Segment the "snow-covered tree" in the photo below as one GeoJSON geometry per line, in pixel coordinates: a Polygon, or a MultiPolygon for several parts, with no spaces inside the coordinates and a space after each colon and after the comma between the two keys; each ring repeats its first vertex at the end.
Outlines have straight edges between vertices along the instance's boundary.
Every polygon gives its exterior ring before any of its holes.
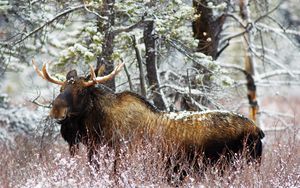
{"type": "MultiPolygon", "coordinates": [[[[44,0],[40,1],[22,1],[2,1],[0,5],[1,17],[1,28],[5,28],[1,34],[1,47],[0,52],[2,73],[7,68],[13,70],[21,69],[21,63],[29,64],[33,57],[40,62],[50,60],[55,61],[51,68],[56,72],[63,72],[73,67],[79,68],[82,73],[87,73],[88,64],[92,64],[96,67],[96,74],[102,72],[106,74],[112,70],[115,63],[122,61],[126,62],[126,72],[117,83],[122,85],[122,89],[130,85],[130,89],[140,93],[153,101],[162,110],[181,110],[186,109],[195,110],[214,109],[224,108],[224,99],[236,98],[232,91],[237,87],[244,91],[247,83],[249,102],[255,109],[253,113],[259,113],[256,100],[256,88],[267,85],[272,87],[276,84],[295,84],[299,79],[299,67],[295,66],[293,53],[297,53],[298,45],[294,39],[300,36],[296,30],[291,30],[284,25],[286,19],[282,16],[282,12],[291,12],[284,7],[295,2],[287,2],[247,1],[243,0],[237,1],[200,0],[190,1],[175,0],[169,1],[147,0],[142,1],[132,0],[87,0],[83,1],[71,0],[65,2],[44,0]],[[282,51],[282,47],[291,46],[289,52],[282,51]],[[99,71],[104,63],[106,69],[99,71]],[[291,79],[282,81],[283,77],[291,79]]],[[[239,108],[239,104],[232,104],[229,110],[235,110],[239,108]]],[[[108,86],[115,90],[115,81],[111,81],[108,86]]]]}

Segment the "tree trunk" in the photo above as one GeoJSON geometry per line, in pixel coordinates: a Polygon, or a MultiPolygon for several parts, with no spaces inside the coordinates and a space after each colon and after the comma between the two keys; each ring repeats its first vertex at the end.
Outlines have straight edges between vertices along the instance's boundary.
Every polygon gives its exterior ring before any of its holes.
{"type": "Polygon", "coordinates": [[[204,53],[206,55],[210,56],[214,59],[217,59],[218,55],[218,49],[220,37],[220,34],[222,30],[223,25],[225,21],[225,17],[226,16],[222,15],[216,18],[213,15],[212,9],[206,7],[207,1],[205,0],[193,0],[193,6],[196,10],[195,14],[200,16],[195,19],[192,24],[193,27],[194,37],[199,40],[197,51],[200,52],[204,53]]]}
{"type": "MultiPolygon", "coordinates": [[[[104,75],[106,75],[113,71],[114,67],[114,63],[112,59],[113,50],[114,46],[113,43],[115,35],[110,31],[113,29],[111,29],[114,25],[115,16],[114,9],[115,0],[103,0],[103,3],[101,12],[101,16],[109,18],[107,19],[109,20],[105,22],[102,20],[98,20],[98,28],[101,33],[104,33],[104,40],[102,46],[102,55],[97,57],[97,62],[96,75],[101,65],[105,65],[105,68],[104,75]]],[[[115,90],[115,80],[113,77],[113,79],[105,83],[105,85],[112,89],[114,92],[115,90]]]]}
{"type": "MultiPolygon", "coordinates": [[[[255,74],[255,66],[254,68],[255,63],[250,50],[251,45],[252,41],[253,40],[249,29],[248,32],[245,33],[244,38],[245,59],[245,68],[247,84],[247,94],[250,107],[250,118],[255,121],[257,120],[256,115],[259,109],[259,108],[256,96],[256,87],[255,82],[253,78],[255,74]]],[[[248,8],[249,1],[247,0],[240,0],[239,3],[240,11],[240,15],[243,20],[246,24],[251,23],[249,7],[248,8]]],[[[244,28],[242,29],[246,29],[248,28],[244,28]]]]}
{"type": "Polygon", "coordinates": [[[139,69],[140,85],[141,93],[142,96],[146,97],[146,91],[145,76],[143,68],[142,58],[140,52],[140,50],[138,49],[136,40],[135,35],[132,35],[132,39],[134,50],[135,48],[136,56],[137,60],[139,69]]]}
{"type": "MultiPolygon", "coordinates": [[[[213,15],[212,9],[207,7],[207,0],[193,0],[193,6],[196,11],[195,13],[198,17],[194,20],[192,24],[193,28],[194,38],[199,40],[198,45],[196,51],[200,52],[212,57],[213,59],[217,59],[218,55],[219,55],[218,50],[220,35],[223,25],[225,21],[225,16],[221,15],[222,16],[217,17],[213,15]]],[[[203,69],[203,67],[198,64],[194,64],[193,67],[198,70],[203,75],[203,79],[201,81],[202,85],[200,87],[197,80],[193,79],[190,83],[192,88],[196,89],[205,88],[205,92],[209,93],[209,89],[211,85],[211,79],[212,73],[207,71],[203,69]]],[[[186,108],[179,110],[201,110],[193,101],[189,96],[182,96],[181,106],[186,108]]],[[[204,106],[209,106],[210,102],[206,96],[202,96],[200,97],[193,97],[197,102],[204,106]]]]}
{"type": "Polygon", "coordinates": [[[167,109],[163,98],[163,94],[159,89],[159,80],[157,70],[156,43],[155,37],[154,34],[154,21],[148,21],[145,23],[144,34],[144,39],[145,47],[146,55],[145,53],[146,59],[146,64],[147,76],[150,88],[151,88],[153,99],[154,104],[157,108],[161,110],[165,110],[167,109]]]}

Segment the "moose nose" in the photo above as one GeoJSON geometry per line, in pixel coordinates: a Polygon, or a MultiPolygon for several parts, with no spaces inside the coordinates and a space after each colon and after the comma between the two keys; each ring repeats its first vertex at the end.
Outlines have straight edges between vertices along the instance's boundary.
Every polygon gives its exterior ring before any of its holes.
{"type": "Polygon", "coordinates": [[[53,101],[51,110],[50,111],[50,117],[58,120],[62,120],[66,118],[67,117],[68,107],[67,103],[65,99],[65,96],[61,94],[53,101]]]}
{"type": "Polygon", "coordinates": [[[57,108],[53,107],[51,110],[49,116],[50,114],[50,117],[58,120],[62,120],[66,118],[67,114],[67,108],[65,107],[57,108]]]}

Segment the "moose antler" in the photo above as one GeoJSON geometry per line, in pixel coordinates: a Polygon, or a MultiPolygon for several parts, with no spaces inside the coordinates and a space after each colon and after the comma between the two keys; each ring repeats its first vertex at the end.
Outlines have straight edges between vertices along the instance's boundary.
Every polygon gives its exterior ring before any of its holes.
{"type": "MultiPolygon", "coordinates": [[[[86,87],[88,87],[94,85],[98,83],[103,83],[108,81],[115,77],[121,70],[121,69],[124,65],[124,63],[120,63],[122,64],[117,65],[113,71],[108,75],[99,77],[96,77],[93,67],[90,64],[91,80],[83,82],[83,86],[86,87]]],[[[51,77],[47,71],[47,64],[43,64],[42,71],[37,67],[34,60],[32,60],[33,67],[39,76],[48,81],[55,84],[62,85],[65,83],[52,77],[51,77]]]]}
{"type": "Polygon", "coordinates": [[[98,77],[96,77],[93,67],[90,64],[91,80],[87,81],[82,84],[86,87],[88,87],[94,85],[98,83],[103,83],[108,81],[115,77],[121,70],[121,69],[124,65],[126,63],[120,63],[122,64],[118,64],[115,68],[109,75],[98,77]]]}
{"type": "Polygon", "coordinates": [[[50,76],[47,71],[47,64],[44,63],[42,69],[42,70],[41,72],[35,63],[34,59],[33,58],[32,63],[33,67],[39,76],[48,81],[55,84],[62,85],[64,84],[64,82],[50,76]]]}

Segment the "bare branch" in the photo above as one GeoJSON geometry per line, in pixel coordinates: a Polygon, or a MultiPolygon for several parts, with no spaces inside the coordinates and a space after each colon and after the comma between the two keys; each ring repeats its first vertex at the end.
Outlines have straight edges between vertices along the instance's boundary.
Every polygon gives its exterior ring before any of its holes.
{"type": "Polygon", "coordinates": [[[199,109],[205,110],[209,109],[208,108],[202,105],[195,100],[192,96],[205,96],[210,103],[214,105],[217,109],[220,109],[220,105],[216,104],[214,100],[212,98],[214,95],[208,92],[203,92],[199,90],[190,88],[188,87],[182,87],[177,85],[169,84],[163,84],[157,89],[170,88],[177,91],[178,92],[189,97],[190,98],[192,103],[196,105],[199,109]]]}
{"type": "Polygon", "coordinates": [[[295,77],[295,75],[300,75],[300,69],[299,71],[295,71],[279,70],[274,70],[276,71],[269,72],[262,74],[259,76],[261,80],[262,79],[266,79],[271,77],[280,76],[286,75],[290,76],[295,77]]]}
{"type": "MultiPolygon", "coordinates": [[[[278,4],[271,10],[254,21],[254,23],[248,23],[246,26],[243,22],[239,17],[234,14],[227,13],[224,15],[232,18],[237,22],[239,23],[241,27],[245,29],[245,30],[241,32],[230,36],[223,39],[220,43],[221,44],[225,43],[221,49],[219,50],[218,54],[220,54],[228,47],[231,40],[238,37],[242,36],[251,30],[252,30],[253,26],[257,24],[260,20],[264,18],[269,17],[269,15],[279,8],[283,1],[282,1],[278,4]]],[[[283,32],[284,33],[298,35],[300,35],[300,33],[292,30],[288,30],[286,31],[282,26],[281,28],[283,32]]],[[[269,28],[269,31],[273,29],[274,33],[276,29],[272,28],[269,28]]],[[[277,31],[278,33],[278,30],[277,31]]]]}
{"type": "Polygon", "coordinates": [[[42,93],[38,92],[38,96],[31,101],[32,103],[42,107],[45,108],[51,108],[51,104],[46,104],[48,105],[40,103],[38,100],[40,98],[41,94],[42,93]]]}
{"type": "MultiPolygon", "coordinates": [[[[208,73],[212,74],[212,72],[200,62],[194,58],[192,54],[191,55],[191,51],[190,53],[184,45],[183,47],[181,43],[180,45],[175,41],[171,39],[165,38],[163,39],[174,48],[184,55],[189,59],[193,61],[195,63],[201,67],[202,71],[208,73]]],[[[203,58],[204,59],[200,59],[205,62],[205,61],[209,61],[207,60],[203,58]]]]}
{"type": "Polygon", "coordinates": [[[273,58],[270,56],[266,54],[261,54],[258,52],[256,52],[256,50],[252,48],[250,48],[251,52],[256,56],[259,58],[267,59],[268,61],[265,62],[268,63],[274,66],[275,65],[283,69],[290,74],[290,76],[294,77],[293,73],[289,70],[289,68],[284,65],[283,64],[278,62],[277,59],[273,58]]]}
{"type": "Polygon", "coordinates": [[[176,78],[178,80],[182,78],[183,76],[171,70],[164,70],[166,71],[161,71],[161,76],[162,74],[165,80],[170,80],[172,78],[176,78]]]}
{"type": "Polygon", "coordinates": [[[239,33],[237,33],[233,35],[226,37],[220,42],[220,44],[225,43],[226,43],[225,46],[227,47],[232,39],[237,38],[242,36],[249,31],[245,30],[239,33]]]}
{"type": "Polygon", "coordinates": [[[242,19],[240,18],[235,14],[229,13],[224,14],[225,16],[233,18],[235,21],[239,23],[241,27],[246,28],[246,25],[244,24],[242,19]]]}
{"type": "Polygon", "coordinates": [[[283,31],[283,29],[279,29],[273,28],[265,24],[263,24],[259,23],[258,26],[260,27],[257,27],[263,31],[265,30],[266,31],[272,31],[279,34],[283,34],[281,33],[287,34],[300,36],[300,32],[295,30],[284,29],[283,31]]]}
{"type": "Polygon", "coordinates": [[[290,35],[299,36],[300,36],[300,32],[293,30],[283,29],[285,30],[279,29],[277,29],[261,23],[257,23],[259,24],[256,24],[256,28],[261,31],[264,32],[272,32],[282,37],[283,38],[288,40],[293,46],[298,47],[300,46],[297,44],[289,38],[288,37],[286,34],[290,35]]]}
{"type": "Polygon", "coordinates": [[[137,28],[143,25],[144,24],[144,20],[143,17],[140,21],[130,26],[126,27],[121,27],[117,29],[112,31],[112,34],[116,36],[117,35],[123,32],[129,32],[136,28],[137,28]]]}
{"type": "MultiPolygon", "coordinates": [[[[45,27],[51,24],[58,19],[64,16],[68,15],[68,14],[81,9],[86,7],[90,5],[80,5],[73,7],[71,7],[64,11],[58,14],[51,19],[47,21],[43,24],[35,29],[29,33],[27,33],[24,37],[17,41],[13,42],[13,45],[16,45],[22,42],[36,33],[40,31],[45,27]]],[[[3,44],[9,45],[9,42],[5,43],[3,44]]]]}
{"type": "Polygon", "coordinates": [[[205,110],[209,110],[209,108],[203,105],[196,101],[193,97],[189,95],[189,97],[193,105],[196,105],[198,109],[200,109],[204,111],[205,110]]]}
{"type": "Polygon", "coordinates": [[[265,14],[259,17],[259,18],[254,21],[254,23],[256,23],[265,18],[266,17],[267,17],[272,13],[279,8],[284,1],[280,1],[276,6],[265,14]]]}
{"type": "Polygon", "coordinates": [[[108,20],[108,18],[103,16],[102,16],[96,12],[89,9],[88,10],[88,5],[86,4],[84,4],[84,8],[86,11],[91,13],[95,15],[101,20],[109,21],[108,20]]]}
{"type": "Polygon", "coordinates": [[[287,128],[291,126],[292,125],[287,124],[285,119],[283,118],[287,118],[292,119],[294,118],[294,116],[286,113],[275,112],[264,110],[265,111],[261,111],[257,112],[260,114],[264,114],[275,119],[276,119],[281,122],[284,126],[284,128],[287,128]]]}
{"type": "MultiPolygon", "coordinates": [[[[271,77],[287,75],[294,77],[296,76],[294,75],[300,75],[300,71],[281,70],[275,70],[277,71],[274,71],[262,74],[259,75],[259,80],[257,80],[255,81],[259,84],[266,83],[265,81],[259,81],[265,79],[266,79],[271,77]]],[[[241,67],[237,65],[230,64],[226,64],[222,63],[223,64],[217,64],[220,66],[225,68],[229,68],[237,70],[244,73],[245,74],[247,74],[247,72],[241,67]]],[[[281,84],[285,83],[286,85],[290,84],[294,85],[294,83],[286,81],[280,81],[281,84]]],[[[271,81],[269,82],[278,82],[275,80],[271,81]]],[[[298,86],[300,84],[299,82],[298,86]]]]}
{"type": "Polygon", "coordinates": [[[128,80],[130,91],[133,91],[133,85],[131,79],[131,77],[126,65],[124,65],[124,69],[128,80]]]}
{"type": "Polygon", "coordinates": [[[300,82],[298,81],[286,81],[270,80],[266,80],[258,82],[257,81],[257,86],[263,87],[278,86],[300,86],[300,82]]]}
{"type": "Polygon", "coordinates": [[[179,92],[180,93],[189,95],[187,94],[189,94],[201,96],[206,96],[207,94],[208,93],[204,93],[199,90],[195,89],[190,89],[187,87],[182,87],[177,85],[169,84],[165,84],[161,85],[159,89],[166,88],[171,88],[179,92]]]}
{"type": "Polygon", "coordinates": [[[278,53],[278,52],[274,50],[276,49],[269,48],[265,46],[255,45],[254,44],[251,46],[257,50],[264,51],[266,53],[274,55],[277,55],[278,53]]]}
{"type": "Polygon", "coordinates": [[[245,75],[246,73],[245,69],[237,65],[232,64],[218,63],[218,65],[222,67],[234,69],[244,73],[245,75]]]}
{"type": "Polygon", "coordinates": [[[144,70],[143,69],[142,56],[141,58],[140,50],[138,49],[136,40],[135,35],[132,35],[131,38],[132,38],[133,48],[134,48],[136,53],[136,57],[139,69],[140,85],[141,91],[141,95],[145,97],[147,95],[145,86],[146,86],[144,70]]]}

